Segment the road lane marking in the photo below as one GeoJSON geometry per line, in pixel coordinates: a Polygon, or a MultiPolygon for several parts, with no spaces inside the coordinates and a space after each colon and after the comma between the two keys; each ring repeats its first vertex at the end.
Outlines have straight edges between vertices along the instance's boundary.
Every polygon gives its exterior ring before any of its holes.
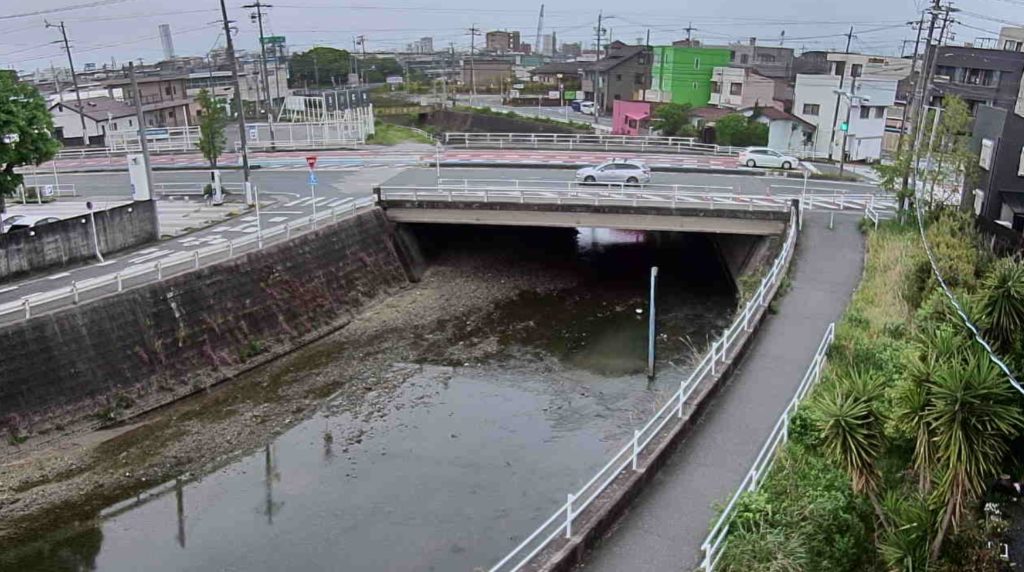
{"type": "Polygon", "coordinates": [[[52,280],[54,280],[70,276],[70,272],[62,272],[64,273],[60,273],[52,275],[47,277],[47,279],[52,280]]]}
{"type": "Polygon", "coordinates": [[[13,287],[3,288],[5,289],[0,289],[0,294],[1,294],[13,291],[18,289],[20,287],[18,286],[11,286],[13,287]]]}

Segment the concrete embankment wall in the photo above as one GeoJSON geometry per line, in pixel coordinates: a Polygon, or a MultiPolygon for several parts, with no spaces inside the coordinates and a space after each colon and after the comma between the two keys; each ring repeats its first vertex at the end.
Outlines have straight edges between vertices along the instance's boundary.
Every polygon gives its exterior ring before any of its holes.
{"type": "MultiPolygon", "coordinates": [[[[95,257],[95,248],[92,228],[87,214],[29,230],[0,234],[0,281],[13,276],[52,267],[66,265],[95,257]]],[[[157,240],[159,229],[155,201],[139,201],[131,204],[95,212],[97,237],[101,252],[105,254],[157,240]]]]}
{"type": "Polygon", "coordinates": [[[0,329],[0,422],[12,416],[21,421],[59,413],[82,414],[105,410],[124,402],[151,405],[154,399],[165,401],[221,379],[273,354],[293,348],[296,344],[340,325],[372,299],[408,284],[408,256],[400,256],[392,227],[378,208],[305,235],[233,260],[0,329]]]}

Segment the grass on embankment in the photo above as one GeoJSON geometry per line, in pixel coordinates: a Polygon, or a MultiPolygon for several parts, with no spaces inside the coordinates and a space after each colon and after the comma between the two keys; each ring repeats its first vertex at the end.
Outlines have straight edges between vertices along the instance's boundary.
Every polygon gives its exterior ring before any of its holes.
{"type": "Polygon", "coordinates": [[[422,132],[403,126],[377,121],[375,124],[375,133],[367,139],[367,144],[386,145],[394,145],[405,142],[433,144],[433,140],[422,132]]]}

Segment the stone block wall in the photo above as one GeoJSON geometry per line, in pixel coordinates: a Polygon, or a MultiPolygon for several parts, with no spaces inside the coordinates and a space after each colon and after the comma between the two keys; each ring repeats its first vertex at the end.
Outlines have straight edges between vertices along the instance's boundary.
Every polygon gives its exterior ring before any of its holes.
{"type": "Polygon", "coordinates": [[[284,348],[348,318],[368,302],[408,283],[407,270],[396,250],[391,225],[378,208],[272,247],[160,282],[0,328],[0,421],[9,415],[28,420],[58,413],[88,413],[101,409],[115,393],[124,392],[136,398],[162,392],[173,395],[187,385],[219,380],[266,347],[284,348]]]}
{"type": "MultiPolygon", "coordinates": [[[[9,277],[53,267],[63,266],[95,257],[95,248],[92,230],[88,214],[31,229],[10,233],[0,234],[0,281],[9,277]]],[[[101,252],[105,254],[157,240],[159,231],[156,205],[154,201],[141,201],[118,207],[95,212],[97,237],[101,252]]]]}

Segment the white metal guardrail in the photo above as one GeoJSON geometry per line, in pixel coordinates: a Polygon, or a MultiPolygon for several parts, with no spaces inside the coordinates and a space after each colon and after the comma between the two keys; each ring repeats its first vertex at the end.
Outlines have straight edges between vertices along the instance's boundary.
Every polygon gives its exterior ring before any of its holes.
{"type": "Polygon", "coordinates": [[[693,138],[677,137],[614,135],[606,134],[502,133],[453,133],[445,134],[445,144],[453,147],[474,148],[515,148],[589,150],[626,150],[642,152],[701,153],[719,155],[735,155],[746,148],[720,146],[712,144],[701,143],[693,138]]]}
{"type": "MultiPolygon", "coordinates": [[[[201,182],[164,182],[160,183],[154,183],[153,190],[157,195],[166,196],[203,196],[205,192],[205,186],[211,183],[201,182]]],[[[222,182],[222,188],[224,192],[240,193],[244,192],[244,183],[232,183],[222,182]]]]}
{"type": "Polygon", "coordinates": [[[7,322],[27,320],[41,311],[45,312],[67,304],[77,304],[89,297],[93,298],[162,279],[229,259],[242,254],[262,249],[267,246],[317,228],[318,224],[334,222],[374,207],[374,197],[365,197],[349,203],[321,211],[316,215],[269,228],[258,234],[198,249],[176,253],[151,263],[140,263],[113,274],[72,282],[70,286],[28,295],[16,301],[0,304],[0,322],[7,322]]]}
{"type": "Polygon", "coordinates": [[[701,546],[703,558],[699,568],[707,572],[712,572],[720,559],[727,541],[729,525],[734,513],[736,505],[742,493],[756,490],[773,465],[776,451],[788,441],[788,424],[804,398],[821,377],[829,348],[834,338],[835,328],[834,323],[830,323],[808,368],[792,399],[782,413],[755,460],[736,492],[725,507],[715,525],[701,546]]]}
{"type": "Polygon", "coordinates": [[[793,199],[800,199],[801,210],[863,211],[868,207],[886,211],[895,210],[895,199],[868,194],[858,194],[839,191],[828,194],[789,192],[760,195],[734,193],[731,187],[668,185],[583,184],[572,181],[509,181],[450,179],[440,179],[437,185],[383,186],[378,189],[382,200],[406,200],[421,201],[578,204],[618,206],[693,207],[713,209],[775,210],[788,209],[793,199]]]}
{"type": "Polygon", "coordinates": [[[750,299],[731,324],[712,345],[688,378],[680,381],[679,388],[641,428],[634,430],[633,437],[590,479],[578,490],[567,495],[567,501],[521,543],[491,568],[490,572],[518,571],[559,538],[571,538],[574,522],[621,474],[638,470],[647,447],[668,428],[674,428],[673,420],[681,421],[687,400],[703,380],[719,374],[727,365],[727,359],[738,351],[745,338],[742,334],[748,331],[771,301],[770,294],[784,275],[794,251],[797,233],[796,214],[792,209],[789,228],[782,250],[750,299]]]}

